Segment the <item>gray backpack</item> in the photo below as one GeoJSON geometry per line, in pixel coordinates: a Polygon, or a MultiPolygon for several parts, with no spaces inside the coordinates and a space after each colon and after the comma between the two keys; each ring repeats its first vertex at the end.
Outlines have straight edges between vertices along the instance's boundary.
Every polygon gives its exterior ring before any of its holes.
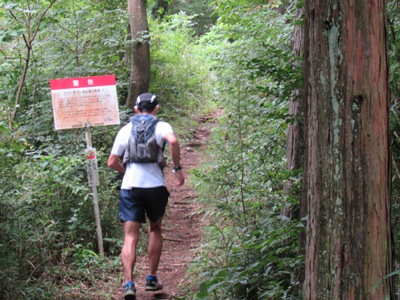
{"type": "Polygon", "coordinates": [[[140,114],[131,118],[132,126],[131,134],[129,140],[128,146],[124,154],[123,163],[153,163],[157,162],[162,170],[166,165],[165,159],[163,154],[164,148],[159,146],[156,140],[155,133],[155,128],[158,120],[155,116],[148,114],[140,114]]]}

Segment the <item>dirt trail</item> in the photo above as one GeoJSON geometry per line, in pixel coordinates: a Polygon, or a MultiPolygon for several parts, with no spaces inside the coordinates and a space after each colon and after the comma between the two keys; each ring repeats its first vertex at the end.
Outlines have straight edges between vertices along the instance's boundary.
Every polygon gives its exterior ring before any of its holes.
{"type": "MultiPolygon", "coordinates": [[[[164,287],[162,291],[152,292],[148,292],[144,291],[144,280],[147,273],[147,257],[138,256],[135,268],[135,274],[140,273],[134,277],[137,291],[137,300],[149,300],[160,299],[171,300],[184,295],[184,292],[178,288],[183,281],[188,265],[192,262],[200,243],[202,223],[201,216],[198,212],[200,207],[196,199],[196,192],[187,184],[180,187],[174,186],[175,182],[174,175],[166,170],[166,178],[169,192],[171,194],[166,214],[163,223],[163,234],[164,240],[163,251],[159,268],[158,276],[164,287]]],[[[206,145],[207,140],[210,134],[210,127],[216,119],[218,113],[201,119],[191,142],[181,142],[181,161],[183,166],[183,170],[186,180],[188,177],[187,170],[196,168],[202,158],[202,150],[206,145]]],[[[116,299],[123,299],[123,293],[122,288],[118,288],[114,294],[116,299]]]]}

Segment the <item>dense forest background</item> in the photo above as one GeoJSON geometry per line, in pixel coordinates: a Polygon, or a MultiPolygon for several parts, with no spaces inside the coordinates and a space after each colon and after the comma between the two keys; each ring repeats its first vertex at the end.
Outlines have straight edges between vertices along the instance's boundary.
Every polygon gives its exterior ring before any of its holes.
{"type": "MultiPolygon", "coordinates": [[[[293,55],[292,38],[295,26],[302,26],[302,19],[296,17],[302,6],[301,1],[219,1],[147,1],[151,56],[151,74],[150,91],[159,95],[162,105],[160,117],[172,123],[180,139],[189,139],[197,118],[217,108],[223,108],[223,114],[214,130],[207,154],[208,164],[191,171],[190,183],[197,189],[209,222],[199,256],[189,270],[186,291],[186,299],[300,299],[304,259],[304,246],[300,237],[304,234],[305,220],[298,217],[301,192],[302,169],[288,170],[286,163],[286,137],[288,126],[303,119],[288,113],[294,90],[302,89],[301,57],[293,55]]],[[[81,282],[95,283],[100,281],[107,285],[106,274],[117,266],[122,242],[120,226],[116,219],[119,180],[106,163],[118,126],[92,128],[93,146],[97,149],[101,185],[98,189],[104,240],[105,258],[98,256],[91,192],[88,185],[84,152],[86,145],[84,129],[54,131],[49,83],[50,79],[111,74],[116,76],[122,124],[128,123],[132,110],[126,107],[130,74],[128,20],[125,2],[110,0],[37,1],[7,0],[0,4],[0,183],[0,299],[61,299],[73,288],[78,289],[81,282]]],[[[390,106],[392,186],[392,223],[396,267],[399,259],[400,179],[400,123],[399,110],[400,88],[400,2],[387,1],[387,31],[390,72],[390,106]]],[[[96,292],[98,297],[110,298],[103,289],[96,292]]],[[[392,275],[397,286],[397,270],[392,275]]]]}

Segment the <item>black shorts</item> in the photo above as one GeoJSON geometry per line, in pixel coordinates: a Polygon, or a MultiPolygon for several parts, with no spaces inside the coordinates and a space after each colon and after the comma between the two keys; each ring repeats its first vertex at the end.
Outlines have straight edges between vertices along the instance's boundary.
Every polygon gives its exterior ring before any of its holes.
{"type": "Polygon", "coordinates": [[[170,194],[165,186],[150,188],[133,188],[129,190],[120,189],[120,200],[119,205],[120,209],[119,216],[121,222],[132,221],[142,223],[146,223],[146,216],[153,222],[155,222],[164,215],[170,194]]]}

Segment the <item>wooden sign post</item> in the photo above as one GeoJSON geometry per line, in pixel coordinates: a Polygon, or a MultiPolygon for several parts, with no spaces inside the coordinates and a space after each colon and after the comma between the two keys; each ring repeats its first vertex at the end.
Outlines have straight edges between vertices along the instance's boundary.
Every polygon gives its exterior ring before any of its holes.
{"type": "Polygon", "coordinates": [[[98,173],[97,158],[96,149],[92,147],[90,129],[89,125],[85,131],[87,143],[87,148],[85,152],[85,155],[88,160],[88,166],[87,164],[89,186],[92,188],[93,201],[94,211],[96,222],[96,230],[99,250],[99,254],[102,258],[104,255],[103,240],[102,233],[100,213],[98,197],[97,188],[99,185],[99,178],[98,173]]]}
{"type": "Polygon", "coordinates": [[[78,78],[56,79],[50,81],[52,103],[55,126],[55,130],[79,128],[85,128],[87,147],[85,151],[85,155],[88,161],[87,169],[89,185],[92,189],[94,212],[96,220],[96,229],[100,256],[104,257],[103,243],[97,187],[100,186],[98,173],[96,149],[92,147],[90,127],[95,126],[99,126],[116,125],[120,124],[115,75],[107,75],[78,78]]]}

